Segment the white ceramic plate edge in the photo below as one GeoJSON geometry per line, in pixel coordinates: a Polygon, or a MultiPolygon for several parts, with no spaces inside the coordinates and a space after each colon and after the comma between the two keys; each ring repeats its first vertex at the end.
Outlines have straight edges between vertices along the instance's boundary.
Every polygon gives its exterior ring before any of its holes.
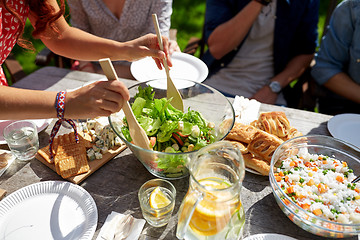
{"type": "MultiPolygon", "coordinates": [[[[173,62],[175,64],[170,70],[170,76],[173,78],[180,78],[192,80],[198,82],[203,82],[206,78],[208,74],[208,69],[206,65],[203,61],[198,58],[186,53],[178,52],[174,52],[172,56],[173,62]],[[180,61],[188,64],[192,66],[197,69],[199,75],[197,79],[192,78],[184,77],[176,75],[173,77],[171,69],[175,69],[176,70],[176,61],[180,61]]],[[[152,58],[147,57],[140,60],[131,63],[130,70],[134,78],[138,81],[142,82],[150,80],[162,78],[166,78],[165,70],[158,70],[156,65],[152,58]],[[151,68],[151,74],[146,70],[151,68]]],[[[186,69],[183,70],[186,71],[186,69]]]]}
{"type": "Polygon", "coordinates": [[[245,169],[246,171],[254,174],[257,175],[264,176],[255,170],[245,167],[245,169]]]}
{"type": "Polygon", "coordinates": [[[360,114],[345,113],[347,114],[342,114],[336,115],[329,120],[327,124],[327,127],[331,135],[334,137],[354,145],[358,147],[360,147],[360,137],[359,131],[360,133],[360,128],[355,128],[351,129],[350,128],[348,132],[338,131],[339,129],[344,127],[347,123],[352,122],[358,121],[360,127],[360,114]],[[354,135],[348,136],[342,134],[347,134],[345,133],[349,134],[349,133],[354,135]]]}
{"type": "Polygon", "coordinates": [[[266,234],[258,234],[249,236],[242,240],[296,240],[296,239],[285,235],[269,233],[264,233],[266,234]]]}
{"type": "Polygon", "coordinates": [[[10,214],[17,205],[22,203],[25,200],[32,197],[50,193],[57,193],[61,196],[67,195],[67,197],[71,198],[76,202],[82,204],[85,212],[88,218],[88,227],[81,238],[79,240],[91,240],[96,230],[98,218],[97,208],[94,200],[88,192],[83,188],[69,182],[61,181],[45,181],[43,182],[35,183],[22,188],[12,193],[3,199],[0,203],[0,222],[3,217],[8,213],[10,214]]]}

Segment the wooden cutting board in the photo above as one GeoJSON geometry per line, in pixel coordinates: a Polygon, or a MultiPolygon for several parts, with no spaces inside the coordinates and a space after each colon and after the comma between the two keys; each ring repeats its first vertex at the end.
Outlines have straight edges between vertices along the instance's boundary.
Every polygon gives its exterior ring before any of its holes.
{"type": "MultiPolygon", "coordinates": [[[[106,163],[120,153],[125,149],[126,149],[126,145],[122,145],[117,148],[113,149],[108,152],[104,154],[102,159],[97,159],[92,161],[88,161],[89,167],[90,170],[88,172],[71,177],[65,179],[73,183],[78,184],[80,183],[106,163]]],[[[41,155],[37,154],[36,155],[36,159],[37,159],[44,164],[54,171],[56,172],[55,165],[53,164],[48,163],[41,155]]]]}
{"type": "Polygon", "coordinates": [[[7,191],[3,189],[0,189],[0,200],[6,195],[7,191]]]}

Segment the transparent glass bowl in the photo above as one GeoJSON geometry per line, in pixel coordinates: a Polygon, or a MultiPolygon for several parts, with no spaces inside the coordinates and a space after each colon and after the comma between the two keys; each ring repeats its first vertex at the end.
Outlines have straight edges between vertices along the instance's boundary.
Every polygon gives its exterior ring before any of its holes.
{"type": "MultiPolygon", "coordinates": [[[[224,139],[233,127],[235,119],[235,113],[232,105],[226,97],[218,91],[206,85],[192,81],[183,79],[173,79],[173,80],[183,99],[184,105],[184,111],[187,112],[188,108],[200,112],[206,120],[215,124],[216,135],[216,142],[224,139]]],[[[188,162],[196,151],[181,153],[168,153],[144,149],[133,144],[127,141],[121,132],[121,128],[124,124],[122,120],[124,116],[123,110],[118,113],[112,114],[109,118],[110,124],[115,132],[125,143],[133,153],[146,168],[154,176],[166,179],[178,179],[188,176],[188,170],[186,166],[188,162]],[[168,162],[171,167],[162,169],[158,167],[158,162],[168,162]]],[[[134,97],[138,91],[139,86],[143,88],[149,85],[153,87],[155,94],[154,98],[161,98],[166,97],[166,79],[158,79],[139,83],[129,88],[130,96],[130,104],[134,101],[134,97]]]]}
{"type": "Polygon", "coordinates": [[[281,188],[277,183],[274,176],[274,168],[280,160],[292,155],[301,148],[306,148],[310,154],[321,154],[333,157],[339,160],[346,161],[351,169],[353,169],[355,176],[360,175],[360,149],[352,145],[331,137],[319,135],[308,135],[290,139],[279,146],[272,157],[270,175],[269,173],[270,184],[272,188],[273,194],[280,208],[290,220],[303,229],[314,234],[325,237],[342,238],[360,234],[360,224],[344,224],[331,221],[317,216],[303,209],[292,201],[281,188]]]}

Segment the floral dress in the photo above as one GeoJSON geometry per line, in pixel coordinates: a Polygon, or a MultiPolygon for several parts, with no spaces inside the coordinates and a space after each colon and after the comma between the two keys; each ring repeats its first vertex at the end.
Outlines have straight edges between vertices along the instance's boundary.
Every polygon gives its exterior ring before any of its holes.
{"type": "MultiPolygon", "coordinates": [[[[19,35],[18,29],[20,25],[18,19],[15,18],[4,6],[0,5],[0,65],[2,65],[10,53],[16,42],[19,35]]],[[[21,20],[25,25],[25,22],[29,13],[29,7],[26,2],[26,0],[7,0],[7,5],[13,9],[18,13],[21,18],[21,20]]],[[[8,85],[4,72],[2,67],[0,67],[0,85],[8,85]]]]}

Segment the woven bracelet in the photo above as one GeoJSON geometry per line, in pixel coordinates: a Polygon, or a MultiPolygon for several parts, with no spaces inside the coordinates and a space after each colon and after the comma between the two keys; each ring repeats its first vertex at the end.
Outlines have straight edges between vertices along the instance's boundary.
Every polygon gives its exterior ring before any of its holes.
{"type": "Polygon", "coordinates": [[[65,107],[66,91],[61,91],[57,93],[56,98],[55,106],[57,113],[58,120],[56,122],[51,132],[50,138],[49,141],[50,146],[49,144],[50,157],[52,161],[53,159],[53,142],[55,137],[58,132],[63,121],[65,121],[69,123],[72,127],[74,129],[75,139],[77,143],[79,142],[79,138],[77,132],[76,126],[74,122],[70,119],[65,119],[64,116],[65,107]]]}

